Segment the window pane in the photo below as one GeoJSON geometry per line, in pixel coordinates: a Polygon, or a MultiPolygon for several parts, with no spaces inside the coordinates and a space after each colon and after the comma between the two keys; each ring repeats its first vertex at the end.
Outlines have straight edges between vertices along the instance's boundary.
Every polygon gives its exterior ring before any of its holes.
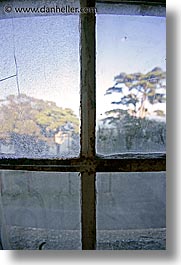
{"type": "Polygon", "coordinates": [[[160,152],[165,151],[166,141],[166,49],[165,32],[166,22],[164,17],[135,16],[107,14],[98,14],[97,19],[97,116],[97,152],[103,154],[112,154],[124,152],[160,152]]]}
{"type": "Polygon", "coordinates": [[[16,18],[0,20],[0,59],[1,63],[0,68],[0,157],[29,157],[34,158],[61,157],[65,158],[70,157],[75,157],[79,155],[79,129],[80,125],[79,112],[79,52],[79,15],[40,16],[18,17],[16,13],[16,18]]]}
{"type": "Polygon", "coordinates": [[[21,249],[37,249],[43,245],[41,249],[60,249],[81,249],[81,239],[80,202],[80,178],[78,173],[60,173],[13,171],[1,171],[0,174],[1,191],[0,200],[1,237],[3,248],[5,249],[9,248],[14,250],[21,249]]]}
{"type": "Polygon", "coordinates": [[[97,249],[122,249],[126,250],[141,249],[145,250],[148,249],[152,250],[155,249],[165,249],[166,245],[166,194],[165,196],[166,188],[166,180],[165,173],[161,172],[157,173],[98,173],[97,176],[97,249]]]}

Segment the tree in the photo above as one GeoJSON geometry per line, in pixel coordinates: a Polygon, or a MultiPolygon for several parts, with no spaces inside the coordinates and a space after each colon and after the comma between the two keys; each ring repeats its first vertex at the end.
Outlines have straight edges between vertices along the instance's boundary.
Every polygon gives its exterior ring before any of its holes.
{"type": "Polygon", "coordinates": [[[156,67],[145,74],[141,73],[133,73],[131,74],[121,73],[114,78],[115,83],[113,87],[107,89],[105,95],[107,96],[113,94],[117,96],[118,100],[112,101],[112,105],[116,105],[117,108],[115,108],[106,112],[106,118],[102,119],[100,127],[98,131],[98,148],[101,152],[105,153],[129,151],[129,150],[140,151],[161,150],[165,148],[166,130],[164,119],[155,119],[156,116],[165,116],[164,110],[166,98],[166,74],[160,67],[156,67]],[[114,151],[108,149],[113,147],[114,151]]]}
{"type": "Polygon", "coordinates": [[[50,101],[46,101],[30,97],[24,94],[17,95],[19,96],[12,95],[8,96],[5,100],[1,100],[0,105],[0,141],[4,143],[13,143],[18,150],[18,152],[25,153],[40,153],[44,150],[48,148],[48,145],[54,144],[55,140],[54,138],[56,133],[63,129],[66,125],[70,123],[72,127],[71,128],[73,134],[78,134],[79,128],[79,121],[78,119],[71,109],[68,108],[64,109],[56,105],[56,103],[50,101]]]}
{"type": "MultiPolygon", "coordinates": [[[[153,105],[159,103],[164,103],[166,100],[166,74],[160,67],[155,67],[150,71],[145,74],[139,73],[125,74],[127,73],[121,73],[114,78],[115,85],[107,90],[105,95],[109,95],[115,92],[120,93],[120,97],[119,101],[113,101],[112,104],[116,104],[122,107],[119,108],[125,109],[130,115],[135,116],[140,118],[144,118],[148,115],[150,115],[149,110],[150,105],[153,105]]],[[[155,114],[160,115],[164,115],[163,111],[159,110],[155,110],[155,114]]]]}

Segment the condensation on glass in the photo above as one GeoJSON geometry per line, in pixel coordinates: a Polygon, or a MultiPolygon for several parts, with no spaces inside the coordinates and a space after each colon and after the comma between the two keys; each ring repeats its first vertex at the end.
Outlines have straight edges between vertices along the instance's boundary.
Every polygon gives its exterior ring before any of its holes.
{"type": "Polygon", "coordinates": [[[149,172],[145,173],[98,173],[97,176],[97,249],[114,249],[127,250],[142,249],[159,250],[167,248],[166,247],[166,177],[164,172],[152,173],[149,172]]]}
{"type": "Polygon", "coordinates": [[[166,31],[165,9],[156,7],[148,8],[142,8],[139,6],[129,6],[124,7],[121,5],[104,5],[99,4],[97,7],[98,12],[97,17],[97,75],[96,77],[97,83],[97,153],[105,155],[126,152],[164,152],[166,148],[166,41],[165,37],[166,31]]]}
{"type": "MultiPolygon", "coordinates": [[[[34,158],[43,158],[56,157],[60,158],[77,157],[79,154],[80,123],[79,110],[80,101],[79,88],[79,74],[80,70],[79,61],[79,14],[73,14],[37,13],[15,13],[14,8],[10,14],[2,12],[0,22],[0,33],[1,37],[0,42],[0,108],[0,157],[10,157],[17,158],[21,157],[34,158]]],[[[33,7],[44,7],[49,8],[53,6],[61,7],[68,2],[66,0],[60,4],[60,1],[34,1],[34,4],[27,1],[13,1],[12,7],[33,7]]],[[[2,10],[5,4],[1,3],[2,10]]],[[[75,2],[70,5],[77,6],[75,2]]]]}
{"type": "Polygon", "coordinates": [[[0,171],[0,225],[1,229],[0,234],[1,242],[3,249],[22,250],[26,250],[51,249],[55,250],[70,249],[81,249],[80,195],[80,176],[76,173],[59,173],[37,172],[15,171],[0,171]]]}

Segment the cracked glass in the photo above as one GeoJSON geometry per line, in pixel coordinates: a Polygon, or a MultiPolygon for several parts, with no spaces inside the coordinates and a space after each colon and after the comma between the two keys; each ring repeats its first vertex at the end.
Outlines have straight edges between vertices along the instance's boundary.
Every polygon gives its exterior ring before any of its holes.
{"type": "Polygon", "coordinates": [[[41,16],[35,16],[0,19],[0,59],[1,63],[0,68],[0,157],[17,158],[21,157],[30,158],[60,158],[77,157],[79,154],[80,123],[79,108],[80,103],[79,86],[79,26],[79,16],[77,15],[41,16]]]}

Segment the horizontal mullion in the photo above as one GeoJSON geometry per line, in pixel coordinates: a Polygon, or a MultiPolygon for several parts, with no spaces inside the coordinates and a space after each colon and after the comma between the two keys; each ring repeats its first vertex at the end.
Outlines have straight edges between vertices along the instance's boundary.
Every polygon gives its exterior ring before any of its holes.
{"type": "Polygon", "coordinates": [[[162,171],[166,171],[166,154],[164,153],[126,153],[124,154],[118,154],[107,156],[97,156],[96,171],[99,172],[143,172],[162,171]]]}
{"type": "Polygon", "coordinates": [[[24,158],[18,159],[0,159],[0,170],[23,170],[34,171],[71,172],[85,172],[88,168],[90,171],[94,167],[93,171],[102,172],[135,172],[162,171],[166,171],[166,153],[128,153],[126,154],[119,154],[108,156],[97,156],[93,159],[86,159],[85,157],[73,159],[60,160],[46,159],[28,159],[24,158]]]}
{"type": "Polygon", "coordinates": [[[115,4],[113,3],[128,4],[137,4],[141,5],[139,4],[146,5],[152,5],[156,6],[157,5],[162,6],[166,6],[166,0],[98,0],[95,2],[100,3],[110,3],[115,4]]]}
{"type": "Polygon", "coordinates": [[[51,172],[80,172],[81,170],[81,168],[77,166],[61,166],[49,165],[51,166],[45,165],[12,165],[1,165],[0,168],[0,170],[13,170],[30,171],[34,171],[51,172]]]}
{"type": "Polygon", "coordinates": [[[132,159],[107,159],[103,159],[105,160],[100,160],[97,162],[96,171],[99,172],[151,172],[166,171],[166,163],[165,159],[158,159],[160,160],[152,159],[140,159],[136,160],[132,159]]]}
{"type": "Polygon", "coordinates": [[[38,171],[50,171],[69,172],[75,172],[80,171],[80,159],[68,159],[64,160],[54,159],[30,159],[26,158],[12,159],[8,158],[10,159],[1,159],[0,162],[0,169],[3,170],[19,170],[38,171]]]}
{"type": "Polygon", "coordinates": [[[31,166],[37,165],[37,166],[41,165],[48,166],[46,165],[53,166],[58,166],[65,165],[63,166],[76,165],[74,164],[81,160],[79,158],[75,158],[71,159],[72,158],[64,159],[40,159],[22,158],[1,158],[0,161],[0,167],[3,165],[22,165],[26,166],[33,165],[31,166]]]}
{"type": "Polygon", "coordinates": [[[166,159],[166,152],[129,152],[127,153],[118,153],[110,155],[107,155],[97,154],[96,158],[99,159],[122,159],[136,159],[134,160],[143,159],[166,159]]]}

